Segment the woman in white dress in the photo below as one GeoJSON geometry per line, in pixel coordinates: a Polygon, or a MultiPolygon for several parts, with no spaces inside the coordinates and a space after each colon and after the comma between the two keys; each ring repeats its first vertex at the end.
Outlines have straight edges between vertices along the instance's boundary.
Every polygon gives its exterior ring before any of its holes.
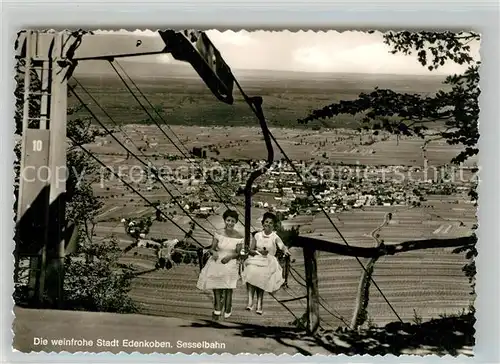
{"type": "Polygon", "coordinates": [[[270,212],[266,212],[262,218],[263,231],[256,233],[252,240],[249,250],[249,258],[245,261],[245,265],[242,274],[242,281],[247,284],[248,304],[246,309],[250,311],[253,310],[253,302],[255,294],[257,295],[256,313],[261,315],[263,312],[263,299],[264,291],[272,293],[280,289],[284,282],[283,271],[275,255],[278,248],[283,251],[285,255],[290,255],[289,251],[280,238],[274,230],[276,222],[276,216],[270,212]]]}
{"type": "Polygon", "coordinates": [[[201,270],[197,284],[197,288],[201,290],[213,290],[214,298],[214,309],[213,314],[219,317],[224,309],[224,318],[230,318],[232,311],[232,295],[237,283],[239,276],[239,270],[238,257],[244,241],[243,236],[233,228],[238,220],[238,215],[236,211],[228,210],[222,215],[226,226],[223,230],[215,233],[213,238],[212,245],[209,251],[211,255],[203,269],[201,270]]]}

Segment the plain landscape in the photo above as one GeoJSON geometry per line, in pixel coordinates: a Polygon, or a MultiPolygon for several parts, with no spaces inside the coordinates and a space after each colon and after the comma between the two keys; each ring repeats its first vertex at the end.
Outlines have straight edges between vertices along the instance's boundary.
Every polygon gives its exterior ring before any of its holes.
{"type": "MultiPolygon", "coordinates": [[[[225,203],[218,201],[207,182],[190,169],[193,164],[209,168],[244,168],[254,161],[265,160],[267,153],[259,124],[237,90],[233,106],[219,103],[191,68],[185,66],[122,61],[122,65],[143,93],[139,98],[150,115],[146,113],[107,64],[87,62],[73,74],[79,83],[69,82],[92,111],[113,135],[109,135],[93,120],[91,126],[104,133],[86,147],[114,172],[119,171],[132,186],[170,217],[170,221],[155,219],[155,210],[120,181],[100,171],[91,175],[94,194],[104,203],[91,229],[95,243],[115,238],[122,250],[121,263],[133,265],[136,272],[129,295],[138,306],[138,312],[122,320],[119,316],[96,313],[67,312],[66,319],[91,336],[95,327],[101,324],[110,336],[127,334],[120,327],[136,327],[149,338],[160,336],[158,327],[173,328],[188,339],[190,331],[186,327],[197,328],[197,338],[205,338],[218,327],[221,339],[231,337],[233,346],[228,352],[241,352],[240,337],[252,338],[248,350],[279,353],[286,346],[286,353],[324,353],[471,354],[473,344],[470,317],[463,314],[473,306],[470,281],[464,272],[465,254],[453,252],[454,247],[422,249],[380,257],[374,266],[373,277],[385,298],[371,285],[363,330],[357,337],[344,334],[341,328],[348,327],[354,313],[363,269],[354,257],[324,252],[318,252],[318,270],[322,343],[297,333],[297,323],[306,310],[306,298],[292,300],[306,295],[303,250],[293,247],[288,284],[273,295],[265,295],[263,316],[246,311],[246,291],[240,281],[234,295],[232,316],[220,324],[212,322],[212,293],[198,290],[196,284],[200,270],[196,260],[167,269],[159,268],[157,252],[127,233],[127,222],[151,216],[153,223],[143,242],[182,240],[192,224],[191,218],[209,231],[223,227],[222,215],[228,204],[237,210],[243,220],[244,200],[241,189],[246,179],[221,182],[225,203]],[[148,176],[134,155],[160,169],[185,170],[179,175],[168,175],[164,187],[148,176]],[[409,327],[395,328],[393,333],[382,328],[392,325],[398,320],[386,299],[409,327]],[[442,332],[436,329],[435,319],[448,328],[448,318],[462,315],[450,325],[465,324],[442,332]],[[187,158],[179,149],[189,154],[203,150],[204,154],[187,158]],[[281,343],[276,347],[263,337],[281,343]],[[462,338],[449,337],[456,331],[462,338]],[[131,150],[128,154],[120,143],[131,150]]],[[[247,94],[264,97],[263,109],[271,132],[294,163],[334,170],[339,180],[320,181],[323,190],[317,194],[327,207],[326,211],[350,246],[370,248],[382,242],[388,245],[435,239],[454,239],[470,236],[477,225],[476,204],[467,193],[474,182],[475,158],[468,160],[462,168],[450,167],[450,162],[462,149],[438,139],[423,147],[425,141],[415,136],[396,136],[382,131],[364,130],[360,115],[341,115],[332,119],[303,125],[298,122],[313,110],[337,101],[355,99],[360,93],[379,88],[431,96],[442,88],[443,76],[281,72],[257,70],[233,70],[247,94]],[[354,171],[361,168],[361,181],[354,171]]],[[[255,184],[257,190],[252,198],[252,229],[260,229],[262,213],[270,209],[282,214],[284,227],[298,227],[301,235],[344,244],[342,239],[290,170],[260,177],[255,184]]],[[[24,320],[17,323],[17,346],[29,350],[35,350],[28,341],[31,333],[49,336],[69,328],[48,325],[59,313],[48,311],[41,313],[20,308],[16,314],[24,320]]],[[[72,110],[71,119],[91,116],[74,97],[69,97],[68,105],[72,110]]],[[[210,234],[197,227],[191,236],[207,248],[211,242],[210,234]]],[[[275,147],[274,161],[284,161],[284,155],[275,147]]],[[[433,123],[428,133],[441,129],[443,124],[433,123]]],[[[365,266],[370,259],[361,257],[365,266]]]]}
{"type": "MultiPolygon", "coordinates": [[[[366,75],[318,75],[278,73],[270,79],[268,74],[242,73],[242,85],[247,93],[263,96],[266,115],[272,131],[291,159],[323,163],[328,162],[377,166],[398,165],[412,167],[423,167],[422,140],[415,137],[375,136],[370,132],[360,135],[355,129],[361,124],[351,116],[331,121],[329,125],[300,127],[296,121],[311,110],[340,99],[349,99],[376,86],[428,94],[438,91],[442,79],[438,77],[366,75]],[[368,145],[359,145],[371,138],[374,142],[368,145]]],[[[218,160],[265,159],[266,152],[254,117],[239,97],[232,106],[218,104],[200,80],[165,76],[155,78],[140,78],[135,80],[144,94],[162,114],[172,129],[187,148],[200,147],[209,149],[207,158],[218,160]]],[[[471,303],[469,282],[462,271],[464,257],[460,254],[452,254],[450,249],[428,249],[383,258],[375,266],[374,277],[404,320],[412,320],[416,315],[426,320],[445,314],[457,314],[471,303]]],[[[374,243],[369,233],[383,222],[384,214],[393,213],[393,220],[379,231],[380,237],[387,243],[436,238],[449,238],[467,236],[476,222],[475,208],[464,191],[450,195],[430,195],[421,206],[372,206],[336,213],[332,215],[350,245],[371,247],[374,243]]],[[[154,315],[206,318],[210,316],[211,297],[195,288],[199,268],[181,265],[169,270],[155,270],[155,255],[147,248],[136,248],[122,257],[125,262],[132,263],[146,272],[136,279],[131,294],[141,305],[141,312],[154,315]]],[[[81,82],[134,141],[128,148],[138,153],[136,146],[158,166],[183,164],[182,160],[173,161],[166,156],[180,155],[174,146],[162,136],[129,94],[125,93],[117,80],[106,75],[78,77],[81,82]]],[[[323,253],[319,257],[320,295],[339,317],[350,319],[362,269],[353,258],[323,253]]],[[[121,185],[118,180],[103,187],[96,183],[95,190],[105,201],[95,232],[100,239],[114,233],[123,248],[132,242],[125,232],[121,219],[151,215],[154,210],[121,185]]],[[[294,319],[273,298],[266,298],[266,316],[261,318],[236,308],[233,320],[239,322],[284,324],[294,319]]],[[[322,214],[295,216],[289,223],[301,225],[306,234],[337,242],[341,242],[322,214]]],[[[99,143],[90,147],[109,167],[138,163],[132,158],[128,159],[119,145],[110,136],[99,139],[99,143]]],[[[426,157],[430,166],[446,165],[460,150],[441,141],[429,144],[426,157]]],[[[374,324],[383,325],[394,320],[394,315],[373,287],[368,312],[374,324]]],[[[184,236],[172,223],[155,221],[148,236],[172,239],[184,236]]],[[[143,185],[136,185],[151,200],[168,203],[170,196],[161,187],[152,190],[143,185]]],[[[209,229],[214,225],[222,227],[223,204],[219,204],[214,215],[198,221],[209,229]]],[[[299,282],[290,279],[289,288],[278,292],[277,299],[290,298],[291,291],[303,296],[305,289],[299,282]]],[[[303,277],[302,253],[299,249],[294,254],[293,268],[303,277]]],[[[242,286],[236,292],[235,307],[244,308],[245,292],[242,286]]],[[[336,328],[343,323],[338,319],[322,311],[326,324],[336,328]]],[[[297,316],[302,314],[305,302],[297,301],[288,304],[297,316]]],[[[198,229],[194,236],[203,243],[210,244],[209,235],[198,229]]],[[[253,222],[257,227],[264,208],[253,207],[253,222]]],[[[190,220],[178,213],[175,222],[186,227],[190,220]]],[[[273,200],[272,196],[256,194],[254,200],[273,200]]],[[[108,121],[107,125],[115,130],[117,138],[124,138],[117,127],[108,121]]],[[[234,198],[240,212],[244,210],[241,196],[234,198]]],[[[278,151],[275,159],[281,158],[278,151]]]]}

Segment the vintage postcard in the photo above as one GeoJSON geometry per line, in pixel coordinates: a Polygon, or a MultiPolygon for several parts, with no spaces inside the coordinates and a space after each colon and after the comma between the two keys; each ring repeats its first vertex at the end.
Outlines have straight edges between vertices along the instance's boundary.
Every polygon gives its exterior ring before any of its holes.
{"type": "Polygon", "coordinates": [[[473,355],[475,339],[475,269],[477,216],[480,35],[474,32],[344,31],[234,31],[168,29],[127,31],[97,30],[38,31],[21,30],[13,47],[16,57],[16,116],[15,245],[13,349],[22,352],[85,352],[331,355],[473,355]]]}

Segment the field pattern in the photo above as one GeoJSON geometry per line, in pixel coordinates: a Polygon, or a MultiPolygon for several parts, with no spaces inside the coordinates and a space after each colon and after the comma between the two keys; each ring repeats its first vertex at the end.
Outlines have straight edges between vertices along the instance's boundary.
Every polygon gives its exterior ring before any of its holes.
{"type": "MultiPolygon", "coordinates": [[[[395,165],[424,167],[424,159],[421,147],[423,143],[422,139],[413,137],[401,137],[398,142],[395,136],[383,135],[374,136],[365,132],[361,139],[364,143],[370,138],[375,142],[370,145],[359,145],[360,138],[357,132],[347,129],[335,129],[315,131],[298,129],[270,128],[273,134],[291,159],[297,161],[334,162],[355,165],[395,165]]],[[[247,127],[237,127],[227,128],[215,126],[211,127],[199,126],[181,126],[175,125],[170,127],[187,148],[199,147],[207,148],[207,158],[238,160],[245,159],[265,159],[267,155],[259,128],[247,127]],[[218,153],[211,151],[209,147],[216,148],[218,153]]],[[[142,148],[145,155],[165,164],[176,165],[163,160],[166,155],[181,156],[177,148],[159,133],[156,126],[142,125],[127,125],[122,128],[129,138],[134,140],[135,144],[125,143],[132,152],[142,155],[135,146],[142,148]]],[[[449,146],[442,139],[428,144],[426,153],[428,167],[437,167],[447,164],[463,149],[458,146],[449,146]]],[[[91,146],[91,150],[98,155],[108,156],[110,166],[124,161],[123,148],[109,136],[99,139],[97,144],[91,146]]],[[[275,161],[283,158],[279,150],[275,150],[275,161]]],[[[471,165],[478,160],[472,157],[465,165],[471,165]]],[[[117,132],[116,137],[124,141],[123,134],[117,132]]],[[[167,134],[172,135],[167,128],[163,127],[167,134]]],[[[137,163],[132,159],[129,163],[137,163]]]]}
{"type": "MultiPolygon", "coordinates": [[[[428,249],[381,258],[376,265],[373,277],[403,320],[412,320],[416,312],[423,320],[437,317],[441,314],[454,314],[470,305],[470,286],[462,271],[464,257],[460,254],[452,254],[450,249],[428,249]]],[[[456,204],[445,201],[440,197],[428,202],[429,208],[385,207],[374,207],[361,211],[340,213],[333,216],[335,222],[350,245],[361,246],[374,246],[370,232],[378,226],[387,212],[393,212],[393,218],[388,226],[382,228],[379,233],[386,243],[425,239],[434,237],[436,229],[440,228],[440,236],[446,238],[466,236],[476,220],[474,207],[470,204],[456,204]]],[[[169,270],[153,271],[156,260],[150,249],[135,248],[123,257],[123,262],[131,263],[145,273],[136,278],[131,295],[141,306],[141,313],[165,316],[211,318],[212,301],[211,292],[201,292],[195,288],[199,270],[196,265],[189,266],[181,265],[169,270]]],[[[320,312],[324,327],[336,327],[342,324],[342,319],[348,322],[352,316],[356,292],[362,270],[354,258],[319,252],[318,261],[319,285],[323,306],[320,312]]],[[[265,314],[261,317],[243,310],[246,304],[246,290],[240,283],[233,298],[234,312],[231,321],[271,325],[286,324],[293,320],[293,316],[270,296],[265,297],[265,314]]],[[[294,261],[292,275],[289,279],[289,288],[284,288],[276,293],[276,298],[285,300],[305,295],[302,250],[293,248],[292,252],[294,261]]],[[[308,235],[332,241],[341,242],[322,215],[298,217],[294,222],[311,231],[308,235]]],[[[394,315],[377,291],[372,286],[368,310],[370,318],[378,326],[395,320],[394,315]]],[[[120,244],[124,249],[131,241],[124,232],[122,224],[116,221],[99,223],[96,232],[101,237],[112,234],[120,239],[120,244]]],[[[182,238],[182,233],[175,233],[176,229],[171,223],[155,222],[150,235],[154,237],[182,238]]],[[[305,300],[285,303],[297,317],[305,311],[305,300]]],[[[210,244],[210,236],[200,230],[195,230],[195,238],[204,244],[210,244]]],[[[221,227],[222,220],[221,216],[212,216],[211,221],[221,227]]],[[[176,221],[187,229],[188,221],[185,217],[176,221]]],[[[263,212],[254,210],[254,222],[263,212]]],[[[206,221],[199,220],[205,227],[210,228],[206,221]]]]}
{"type": "MultiPolygon", "coordinates": [[[[364,80],[351,81],[335,79],[295,80],[290,81],[248,78],[243,86],[248,93],[262,95],[265,101],[264,107],[271,131],[290,159],[307,163],[382,166],[398,166],[423,168],[425,164],[437,167],[447,164],[462,150],[441,140],[430,143],[424,153],[422,139],[354,130],[360,120],[351,116],[342,116],[321,126],[320,130],[297,126],[297,121],[313,109],[335,101],[352,99],[375,86],[407,91],[408,80],[372,79],[364,80]]],[[[236,161],[266,159],[267,153],[257,121],[239,97],[231,107],[215,103],[211,94],[195,78],[178,80],[166,78],[160,82],[143,78],[140,85],[159,113],[163,115],[170,128],[162,127],[169,136],[174,133],[188,150],[198,146],[206,151],[207,160],[236,161]]],[[[425,249],[381,258],[376,264],[373,277],[403,320],[410,321],[417,315],[425,320],[444,314],[456,314],[471,304],[470,285],[462,270],[466,262],[462,254],[453,254],[450,249],[425,249]]],[[[405,241],[468,236],[476,219],[474,206],[462,195],[428,196],[423,206],[413,208],[408,206],[372,206],[334,214],[332,218],[350,245],[372,247],[374,243],[371,233],[382,223],[387,213],[392,213],[391,221],[377,232],[387,245],[405,241]]],[[[151,250],[139,247],[127,252],[122,259],[124,263],[130,263],[143,272],[134,280],[131,295],[140,306],[140,313],[152,315],[211,319],[212,293],[196,290],[199,268],[195,265],[179,265],[170,270],[155,270],[156,258],[151,250]]],[[[99,81],[84,78],[84,83],[116,121],[127,137],[114,126],[115,134],[132,152],[159,167],[179,168],[189,166],[176,147],[161,134],[138,106],[124,96],[117,82],[106,76],[99,81]]],[[[319,252],[318,269],[321,303],[320,314],[322,327],[336,327],[351,322],[362,268],[354,258],[319,252]]],[[[104,184],[96,182],[93,190],[106,202],[99,215],[95,233],[99,240],[114,234],[123,249],[132,242],[126,233],[120,219],[152,215],[154,211],[115,179],[104,184]]],[[[240,284],[233,295],[233,314],[229,321],[267,325],[285,325],[304,313],[306,305],[305,299],[285,303],[293,315],[269,295],[265,296],[263,317],[246,311],[246,289],[240,284]]],[[[127,173],[140,164],[124,152],[122,147],[110,137],[100,137],[89,149],[115,170],[121,167],[127,173]]],[[[280,289],[274,296],[280,301],[306,295],[302,250],[292,248],[292,269],[287,288],[280,289]]],[[[301,225],[301,234],[342,243],[324,216],[319,214],[315,216],[298,215],[286,224],[301,225]]],[[[369,320],[376,325],[384,325],[397,319],[372,285],[368,310],[369,320]]],[[[131,184],[152,201],[168,204],[172,196],[163,189],[151,189],[148,181],[142,179],[131,184]]],[[[154,222],[148,237],[181,239],[184,235],[172,222],[154,222]]],[[[428,94],[438,91],[441,80],[434,77],[413,81],[411,92],[428,94]]],[[[207,219],[194,218],[209,231],[222,227],[223,204],[216,202],[216,212],[207,219]]],[[[190,220],[174,207],[174,222],[189,230],[190,220]]],[[[197,227],[193,236],[206,247],[211,243],[210,235],[197,227]]],[[[188,194],[189,186],[178,184],[173,188],[168,182],[167,186],[177,198],[188,194]]],[[[258,220],[265,210],[253,207],[252,222],[259,228],[258,220]]],[[[233,197],[230,204],[243,211],[242,197],[233,197]]],[[[275,161],[285,157],[275,149],[275,161]]],[[[417,171],[412,177],[419,178],[429,177],[417,171]]],[[[471,178],[471,172],[465,171],[465,178],[471,178]]],[[[472,159],[466,163],[472,166],[477,160],[472,159]]],[[[106,120],[96,109],[98,117],[106,120]]]]}
{"type": "MultiPolygon", "coordinates": [[[[286,72],[250,72],[235,69],[234,74],[240,81],[242,86],[249,95],[258,95],[264,98],[264,110],[271,126],[298,128],[297,119],[302,118],[310,111],[337,101],[355,99],[359,93],[372,91],[375,87],[391,89],[395,91],[416,93],[428,95],[446,87],[442,84],[444,78],[440,76],[421,76],[350,74],[319,74],[286,72]]],[[[228,127],[258,125],[240,94],[235,92],[235,105],[227,105],[215,102],[213,96],[195,72],[189,67],[162,66],[135,62],[123,62],[123,67],[134,79],[140,88],[154,106],[166,119],[170,125],[203,125],[228,127]]],[[[152,123],[133,97],[124,91],[124,86],[110,67],[99,62],[85,62],[77,68],[75,76],[116,121],[125,124],[152,123]]],[[[343,115],[325,123],[340,127],[354,127],[358,125],[361,118],[348,115],[343,115]]],[[[94,112],[103,120],[107,120],[101,111],[93,107],[94,112]]],[[[73,99],[68,99],[70,104],[78,102],[73,99]]]]}

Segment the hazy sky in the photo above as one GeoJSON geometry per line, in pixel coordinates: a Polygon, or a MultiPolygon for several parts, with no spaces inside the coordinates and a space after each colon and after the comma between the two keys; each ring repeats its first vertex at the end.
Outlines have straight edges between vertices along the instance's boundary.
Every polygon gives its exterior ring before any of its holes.
{"type": "MultiPolygon", "coordinates": [[[[362,32],[338,32],[334,31],[322,32],[257,31],[253,32],[242,31],[238,32],[229,31],[221,32],[211,29],[207,34],[232,69],[258,69],[291,71],[324,72],[378,73],[395,74],[432,74],[426,68],[421,66],[416,60],[416,56],[394,55],[390,53],[390,47],[383,43],[382,33],[369,34],[362,32]]],[[[461,73],[466,67],[450,63],[433,72],[444,74],[461,73]]],[[[479,59],[479,43],[470,43],[474,58],[479,59]]],[[[168,55],[155,56],[159,62],[172,62],[172,58],[168,55]]],[[[157,36],[157,33],[150,31],[134,31],[142,36],[157,36]]]]}

